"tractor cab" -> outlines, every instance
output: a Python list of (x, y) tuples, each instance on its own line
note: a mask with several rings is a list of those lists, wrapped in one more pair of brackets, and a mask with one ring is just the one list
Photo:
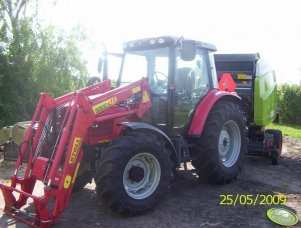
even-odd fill
[(117, 87), (127, 85), (135, 81), (141, 77), (147, 77), (149, 82), (152, 106), (148, 113), (144, 116), (143, 121), (157, 127), (169, 135), (174, 135), (182, 131), (190, 120), (196, 106), (209, 91), (213, 88), (217, 88), (216, 74), (212, 52), (216, 51), (215, 46), (207, 43), (167, 36), (161, 37), (136, 40), (127, 42), (123, 44), (124, 53), (119, 76), (117, 83)]

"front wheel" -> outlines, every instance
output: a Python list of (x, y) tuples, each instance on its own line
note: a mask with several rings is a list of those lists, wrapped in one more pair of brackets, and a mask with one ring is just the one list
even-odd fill
[(230, 182), (234, 178), (235, 178), (242, 169), (242, 162), (247, 150), (246, 145), (247, 144), (246, 127), (243, 118), (243, 113), (239, 105), (229, 101), (222, 101), (215, 105), (210, 112), (204, 127), (202, 135), (200, 139), (197, 143), (198, 150), (196, 159), (191, 162), (196, 168), (201, 179), (211, 183), (217, 183), (221, 184)]
[(111, 144), (107, 149), (100, 160), (96, 161), (96, 190), (97, 194), (106, 206), (115, 213), (126, 215), (133, 215), (144, 214), (155, 206), (164, 194), (169, 190), (169, 186), (172, 175), (170, 157), (170, 152), (167, 148), (162, 140), (155, 135), (150, 133), (136, 132), (130, 132), (130, 133), (115, 140)]

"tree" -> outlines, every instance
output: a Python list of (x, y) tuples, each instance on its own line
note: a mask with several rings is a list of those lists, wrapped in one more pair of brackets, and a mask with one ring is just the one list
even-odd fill
[(0, 112), (0, 127), (20, 121), (30, 119), (39, 96), (39, 92), (47, 92), (51, 95), (57, 97), (73, 90), (75, 85), (83, 85), (87, 76), (87, 72), (85, 62), (81, 57), (81, 53), (76, 45), (77, 37), (73, 34), (64, 35), (65, 33), (53, 27), (45, 27), (36, 21), (35, 15), (26, 16), (26, 8), (30, 6), (31, 0), (2, 0), (0, 7)]

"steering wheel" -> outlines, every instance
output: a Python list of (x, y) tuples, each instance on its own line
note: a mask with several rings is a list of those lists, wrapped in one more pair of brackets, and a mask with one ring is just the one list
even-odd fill
[(167, 82), (168, 76), (164, 73), (159, 71), (155, 71), (154, 74), (155, 77), (158, 82), (158, 80), (163, 81), (161, 78), (160, 80), (158, 76), (159, 74), (165, 77)]
[[(159, 71), (155, 71), (154, 74), (154, 84), (156, 85), (153, 90), (154, 93), (158, 94), (162, 94), (167, 93), (167, 86), (168, 76), (165, 74)], [(165, 78), (161, 79), (160, 79), (159, 75), (163, 76)]]

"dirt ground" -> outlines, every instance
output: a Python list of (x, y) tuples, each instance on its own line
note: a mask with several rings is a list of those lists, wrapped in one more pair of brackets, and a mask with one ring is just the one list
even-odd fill
[[(301, 140), (297, 140), (286, 136), (284, 140), (285, 144), (280, 165), (276, 166), (271, 165), (270, 160), (262, 157), (246, 157), (243, 173), (237, 179), (226, 185), (216, 185), (200, 184), (195, 175), (183, 171), (173, 180), (171, 192), (164, 198), (154, 210), (143, 216), (128, 218), (117, 216), (109, 212), (98, 200), (94, 190), (95, 184), (88, 184), (84, 190), (73, 194), (67, 208), (63, 214), (61, 219), (56, 223), (54, 227), (166, 227), (280, 227), (269, 221), (266, 215), (267, 210), (273, 207), (283, 207), (294, 211), (301, 221)], [(284, 194), (287, 198), (286, 204), (282, 206), (272, 205), (258, 205), (258, 202), (255, 206), (239, 205), (234, 206), (224, 205), (219, 205), (222, 200), (220, 194), (254, 194), (252, 195), (261, 194), (267, 195)], [(0, 227), (16, 227), (21, 228), (27, 226), (15, 221), (7, 216), (3, 214), (4, 203), (2, 194), (0, 197)], [(5, 162), (0, 160), (0, 180), (2, 183), (8, 180), (13, 171), (13, 162)], [(300, 220), (296, 227), (301, 227)]]

